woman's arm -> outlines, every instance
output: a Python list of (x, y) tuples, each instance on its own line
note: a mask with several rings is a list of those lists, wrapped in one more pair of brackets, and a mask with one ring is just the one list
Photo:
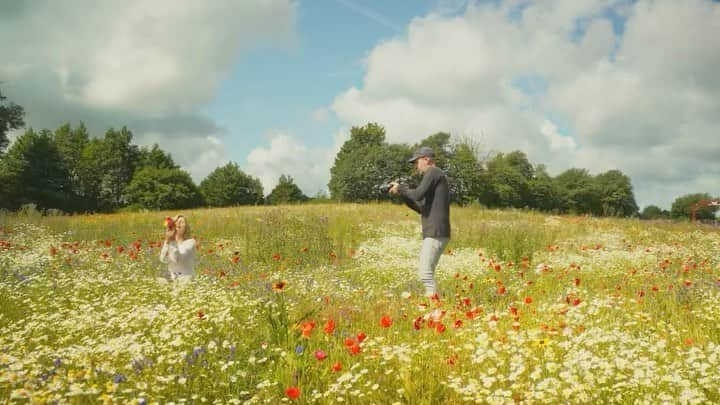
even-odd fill
[(177, 263), (178, 257), (178, 248), (175, 242), (164, 242), (160, 255), (160, 259), (162, 263)]
[(165, 241), (162, 246), (160, 254), (160, 261), (163, 263), (167, 263), (169, 262), (168, 258), (169, 250), (169, 245), (167, 241)]

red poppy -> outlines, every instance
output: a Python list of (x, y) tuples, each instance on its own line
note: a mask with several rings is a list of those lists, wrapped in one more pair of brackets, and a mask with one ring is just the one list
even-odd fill
[(350, 337), (346, 338), (345, 337), (344, 344), (347, 348), (348, 347), (355, 345), (355, 340), (352, 338), (348, 338)]
[(581, 281), (579, 278), (575, 278), (574, 281), (575, 286), (579, 286), (579, 285)]
[(206, 316), (206, 314), (202, 311), (198, 311), (197, 313), (197, 317), (202, 320), (204, 320)]
[(414, 329), (419, 330), (421, 327), (423, 322), (423, 318), (421, 317), (417, 317), (414, 321), (413, 325)]
[(232, 258), (232, 263), (237, 264), (239, 261), (240, 257), (236, 255), (235, 254)]
[(363, 332), (359, 332), (361, 333), (358, 333), (357, 338), (358, 342), (363, 342), (367, 336)]
[(308, 322), (304, 322), (301, 324), (302, 336), (304, 338), (310, 338), (310, 337), (315, 326), (315, 324), (312, 320)]
[(332, 365), (331, 370), (334, 372), (338, 372), (342, 370), (342, 364), (339, 362), (337, 362)]
[(532, 297), (526, 297), (524, 301), (524, 303), (528, 305), (532, 303), (533, 301)]
[(446, 330), (446, 326), (442, 323), (441, 322), (437, 324), (435, 328), (437, 333), (442, 333)]
[(358, 344), (354, 344), (348, 348), (349, 351), (351, 355), (355, 355), (360, 353), (361, 352), (361, 348)]
[(328, 319), (325, 324), (324, 328), (324, 332), (327, 334), (332, 334), (336, 327), (336, 326), (335, 322), (331, 319)]
[(504, 286), (500, 286), (497, 290), (497, 294), (500, 295), (504, 295), (506, 292), (506, 288)]
[(300, 396), (301, 392), (299, 388), (294, 386), (287, 388), (285, 392), (288, 397), (292, 400), (296, 399)]
[(385, 315), (381, 318), (380, 323), (381, 327), (385, 328), (389, 328), (392, 324), (392, 319), (387, 315)]
[(462, 327), (463, 323), (464, 322), (460, 319), (457, 319), (454, 323), (453, 327), (456, 329)]

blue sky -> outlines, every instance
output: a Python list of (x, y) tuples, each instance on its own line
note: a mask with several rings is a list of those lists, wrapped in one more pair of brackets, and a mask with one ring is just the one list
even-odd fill
[[(242, 165), (246, 164), (247, 151), (259, 145), (268, 143), (268, 131), (288, 131), (303, 139), (308, 146), (328, 145), (341, 123), (331, 113), (324, 123), (313, 118), (313, 112), (332, 103), (335, 96), (352, 86), (361, 86), (365, 70), (363, 62), (368, 52), (379, 42), (402, 34), (402, 30), (413, 18), (427, 14), (436, 4), (429, 0), (364, 1), (314, 0), (299, 3), (297, 22), (297, 42), (282, 49), (262, 45), (243, 54), (211, 103), (202, 110), (228, 130), (233, 142), (228, 146), (229, 155)], [(374, 15), (382, 15), (380, 20)]]
[(326, 189), (334, 157), (352, 126), (376, 121), (385, 127), (388, 142), (412, 144), (439, 130), (477, 142), (483, 153), (524, 151), (532, 164), (544, 164), (552, 176), (570, 168), (584, 168), (595, 174), (617, 169), (631, 177), (638, 205), (656, 204), (666, 209), (677, 196), (698, 191), (720, 196), (720, 137), (716, 137), (720, 122), (720, 2), (712, 0), (392, 0), (215, 0), (203, 4), (192, 0), (66, 0), (39, 0), (31, 2), (0, 2), (0, 78), (3, 94), (25, 108), (28, 127), (53, 129), (65, 123), (84, 122), (96, 137), (108, 128), (128, 125), (139, 145), (160, 144), (198, 182), (217, 167), (232, 161), (262, 182), (268, 194), (281, 174), (290, 175), (309, 196)]

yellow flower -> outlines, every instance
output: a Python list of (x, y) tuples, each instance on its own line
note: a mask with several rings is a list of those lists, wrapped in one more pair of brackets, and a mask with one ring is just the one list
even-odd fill
[(549, 342), (549, 340), (547, 339), (538, 339), (532, 341), (532, 346), (538, 348), (543, 348), (547, 346)]

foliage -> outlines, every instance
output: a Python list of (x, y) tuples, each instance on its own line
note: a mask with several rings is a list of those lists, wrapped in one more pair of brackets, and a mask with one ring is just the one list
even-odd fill
[(12, 102), (6, 104), (5, 100), (8, 99), (0, 93), (0, 157), (2, 154), (9, 142), (7, 135), (9, 131), (22, 128), (25, 124), (23, 119), (24, 115), (24, 109), (20, 106)]
[(355, 127), (351, 129), (350, 139), (345, 142), (336, 156), (328, 186), (333, 199), (344, 201), (368, 201), (386, 199), (390, 198), (381, 191), (380, 186), (390, 181), (410, 177), (412, 168), (406, 161), (411, 152), (410, 148), (405, 145), (388, 145), (385, 141), (385, 131), (383, 127), (377, 124), (370, 123), (363, 127)]
[(670, 211), (664, 210), (657, 206), (653, 205), (649, 205), (644, 208), (640, 214), (640, 218), (649, 220), (660, 219), (670, 219)]
[(508, 154), (499, 153), (487, 162), (487, 169), (484, 174), (486, 181), (487, 187), (482, 193), (479, 201), (490, 207), (507, 207), (522, 208), (529, 205), (529, 182), (532, 178), (533, 170), (524, 153), (519, 151), (515, 151)]
[(486, 185), (482, 167), (471, 144), (463, 142), (453, 145), (452, 152), (444, 168), (449, 179), (450, 192), (452, 201), (461, 205), (465, 205), (477, 201), (479, 196)]
[(124, 198), (132, 208), (163, 210), (174, 209), (183, 209), (197, 207), (202, 205), (202, 198), (197, 187), (187, 172), (176, 168), (159, 168), (148, 166), (136, 171), (131, 182), (125, 189)]
[(294, 182), (292, 177), (284, 175), (281, 175), (277, 184), (270, 194), (266, 198), (266, 202), (273, 205), (277, 204), (281, 204), (301, 202), (308, 200), (308, 198)]
[[(707, 193), (690, 193), (676, 198), (672, 204), (670, 212), (671, 217), (676, 219), (690, 220), (693, 205), (703, 200), (709, 200), (713, 198)], [(715, 219), (715, 216), (719, 208), (718, 206), (706, 206), (697, 209), (695, 216), (697, 220), (710, 220)]]
[(638, 207), (635, 201), (632, 184), (629, 177), (618, 170), (609, 170), (611, 171), (599, 174), (593, 179), (596, 187), (599, 193), (599, 202), (602, 210), (593, 213), (597, 215), (610, 216), (629, 217), (638, 215)]
[(67, 211), (71, 195), (71, 187), (68, 174), (62, 162), (61, 156), (53, 140), (52, 134), (46, 130), (39, 133), (29, 129), (15, 141), (4, 158), (2, 168), (4, 180), (3, 190), (5, 195), (3, 202), (7, 208), (16, 209), (24, 204), (35, 203), (40, 209), (48, 209), (53, 208)]
[(179, 167), (174, 161), (171, 155), (161, 149), (156, 142), (151, 148), (146, 146), (139, 149), (139, 158), (138, 167), (151, 167), (159, 169), (179, 169)]
[(114, 210), (127, 204), (125, 198), (125, 188), (131, 181), (140, 158), (140, 152), (138, 147), (132, 143), (133, 133), (124, 127), (119, 130), (109, 129), (99, 145), (99, 154), (95, 156), (95, 161), (90, 163), (96, 165), (94, 170), (99, 170), (99, 207), (104, 210)]
[(231, 162), (224, 166), (217, 168), (206, 177), (200, 184), (200, 190), (207, 204), (212, 207), (219, 207), (235, 205), (254, 205), (263, 203), (264, 194), (262, 185), (258, 179), (244, 173), (240, 169), (236, 163)]

